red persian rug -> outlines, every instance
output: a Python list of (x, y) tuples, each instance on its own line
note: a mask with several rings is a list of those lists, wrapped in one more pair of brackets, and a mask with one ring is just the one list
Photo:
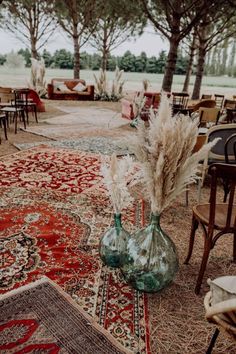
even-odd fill
[(127, 350), (107, 332), (104, 328), (100, 326), (89, 316), (57, 285), (46, 277), (35, 282), (12, 291), (3, 296), (0, 301), (1, 316), (4, 320), (0, 320), (0, 353), (49, 353), (53, 354), (60, 353), (96, 354), (100, 353), (107, 354), (132, 354)]
[[(0, 183), (0, 210), (1, 214), (0, 233), (0, 294), (37, 280), (45, 275), (59, 285), (90, 315), (122, 344), (126, 348), (135, 353), (145, 354), (150, 353), (147, 303), (147, 296), (134, 290), (125, 283), (119, 270), (113, 270), (103, 266), (98, 253), (99, 240), (112, 222), (112, 212), (110, 202), (104, 193), (95, 186), (100, 179), (98, 175), (99, 167), (99, 159), (95, 156), (77, 153), (61, 149), (39, 148), (26, 152), (22, 152), (1, 162)], [(123, 221), (125, 227), (131, 232), (137, 229), (140, 225), (141, 206), (137, 202), (133, 207), (124, 212)], [(52, 178), (51, 181), (40, 179), (41, 173), (45, 173)], [(22, 179), (22, 175), (31, 175), (31, 179)], [(82, 171), (86, 177), (81, 179), (78, 170)], [(65, 179), (62, 183), (59, 178)], [(61, 190), (68, 192), (63, 194)]]
[(0, 159), (0, 186), (14, 186), (32, 188), (38, 188), (58, 190), (64, 192), (80, 193), (86, 189), (90, 188), (101, 179), (99, 175), (100, 159), (98, 155), (81, 152), (65, 149), (58, 149), (47, 147), (42, 145), (38, 147), (17, 153), (9, 156), (5, 156)]

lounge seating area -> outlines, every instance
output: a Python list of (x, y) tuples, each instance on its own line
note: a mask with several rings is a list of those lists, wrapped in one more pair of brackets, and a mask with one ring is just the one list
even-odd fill
[(51, 82), (47, 87), (47, 91), (48, 99), (57, 100), (94, 100), (94, 85), (86, 85), (86, 84), (85, 80), (79, 79), (71, 79), (55, 78), (51, 80)]

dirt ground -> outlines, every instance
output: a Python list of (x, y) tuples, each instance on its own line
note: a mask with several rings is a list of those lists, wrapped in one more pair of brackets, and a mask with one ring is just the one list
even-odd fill
[[(121, 102), (103, 102), (93, 101), (95, 102), (87, 101), (60, 101), (44, 100), (46, 112), (39, 112), (38, 115), (39, 125), (44, 126), (46, 124), (41, 121), (65, 114), (66, 113), (60, 110), (60, 106), (74, 106), (79, 108), (82, 107), (96, 107), (114, 110), (114, 112), (121, 112)], [(18, 130), (16, 135), (14, 132), (14, 125), (10, 123), (10, 128), (7, 130), (8, 140), (5, 140), (3, 129), (0, 130), (1, 135), (0, 156), (14, 153), (19, 150), (13, 144), (28, 143), (43, 141), (47, 141), (52, 140), (38, 135), (23, 131), (19, 128), (23, 127), (23, 123), (20, 122), (18, 125)], [(29, 126), (37, 125), (34, 118), (30, 113), (29, 118)]]

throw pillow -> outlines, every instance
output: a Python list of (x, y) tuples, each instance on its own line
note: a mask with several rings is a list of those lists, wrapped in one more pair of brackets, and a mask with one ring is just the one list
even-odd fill
[(78, 83), (73, 89), (74, 91), (81, 92), (86, 90), (88, 88), (86, 86), (81, 83)]
[(60, 81), (53, 81), (53, 86), (54, 90), (58, 90), (58, 87), (64, 83)]
[(208, 285), (210, 285), (210, 289), (212, 293), (212, 302), (211, 300), (212, 305), (216, 304), (216, 303), (234, 298), (236, 298), (236, 276), (224, 276), (217, 278), (212, 281), (208, 278)]
[(64, 84), (62, 83), (56, 88), (60, 91), (67, 92), (71, 92), (70, 88), (69, 90), (68, 87)]

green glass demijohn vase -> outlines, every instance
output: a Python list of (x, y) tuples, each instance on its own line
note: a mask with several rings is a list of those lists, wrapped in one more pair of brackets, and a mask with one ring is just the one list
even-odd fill
[(121, 221), (121, 214), (114, 214), (114, 226), (107, 230), (103, 236), (100, 241), (99, 248), (99, 253), (102, 260), (105, 265), (115, 268), (120, 267), (123, 265), (127, 258), (127, 245), (130, 235), (123, 227)]
[(133, 234), (128, 242), (127, 249), (128, 254), (126, 263), (120, 268), (126, 281), (134, 288), (140, 291), (153, 293), (159, 291), (167, 286), (171, 283), (178, 269), (178, 258), (175, 245), (171, 239), (163, 232), (160, 226), (160, 215), (151, 214), (151, 220), (149, 225)]

